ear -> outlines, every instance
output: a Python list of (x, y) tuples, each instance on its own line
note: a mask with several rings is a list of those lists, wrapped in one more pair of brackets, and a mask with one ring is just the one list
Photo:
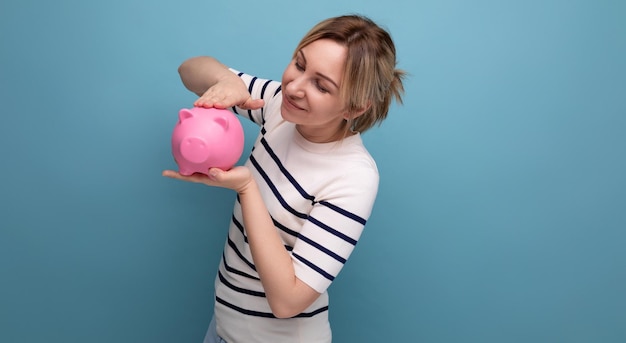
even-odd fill
[(229, 126), (229, 122), (227, 117), (223, 116), (219, 115), (221, 116), (217, 116), (213, 119), (215, 123), (216, 123), (224, 129), (225, 132), (227, 130)]
[(186, 119), (190, 118), (194, 116), (192, 112), (188, 109), (181, 109), (179, 112), (179, 118), (180, 122), (184, 121)]
[(349, 120), (353, 120), (359, 117), (365, 113), (365, 112), (371, 108), (371, 102), (372, 101), (368, 100), (366, 105), (363, 107), (352, 112), (346, 111), (344, 114), (344, 119)]

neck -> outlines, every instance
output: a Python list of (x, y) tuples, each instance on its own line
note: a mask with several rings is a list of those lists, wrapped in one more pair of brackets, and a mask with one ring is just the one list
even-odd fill
[(315, 143), (327, 143), (339, 141), (347, 137), (354, 135), (356, 132), (349, 130), (349, 129), (345, 122), (337, 129), (330, 133), (326, 130), (319, 130), (303, 127), (300, 125), (296, 124), (296, 129), (300, 134), (303, 137), (308, 141)]

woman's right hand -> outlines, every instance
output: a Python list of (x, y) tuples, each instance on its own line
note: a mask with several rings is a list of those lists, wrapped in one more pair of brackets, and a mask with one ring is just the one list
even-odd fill
[(194, 103), (194, 106), (210, 108), (226, 108), (234, 106), (239, 106), (240, 108), (252, 110), (261, 108), (264, 104), (263, 99), (252, 99), (244, 82), (226, 66), (221, 63), (214, 58), (209, 56), (197, 56), (189, 59), (183, 62), (178, 69), (181, 79), (186, 88), (200, 96)]
[(212, 107), (219, 108), (227, 108), (235, 106), (245, 109), (253, 110), (261, 108), (264, 104), (263, 99), (253, 99), (244, 84), (238, 76), (234, 74), (222, 78), (205, 92), (194, 102), (194, 106), (210, 108)]

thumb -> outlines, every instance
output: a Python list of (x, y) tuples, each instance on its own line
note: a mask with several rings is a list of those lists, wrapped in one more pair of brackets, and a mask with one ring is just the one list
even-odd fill
[(224, 171), (219, 168), (214, 167), (209, 169), (208, 174), (209, 178), (213, 180), (219, 180), (222, 176), (223, 172)]
[(264, 100), (262, 99), (253, 99), (250, 97), (240, 106), (241, 108), (253, 110), (259, 109), (264, 106)]

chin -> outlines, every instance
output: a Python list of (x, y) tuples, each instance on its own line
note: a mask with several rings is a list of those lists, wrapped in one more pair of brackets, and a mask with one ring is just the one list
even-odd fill
[(286, 108), (284, 104), (281, 104), (281, 109), (280, 113), (282, 118), (286, 121), (293, 123), (292, 117)]

